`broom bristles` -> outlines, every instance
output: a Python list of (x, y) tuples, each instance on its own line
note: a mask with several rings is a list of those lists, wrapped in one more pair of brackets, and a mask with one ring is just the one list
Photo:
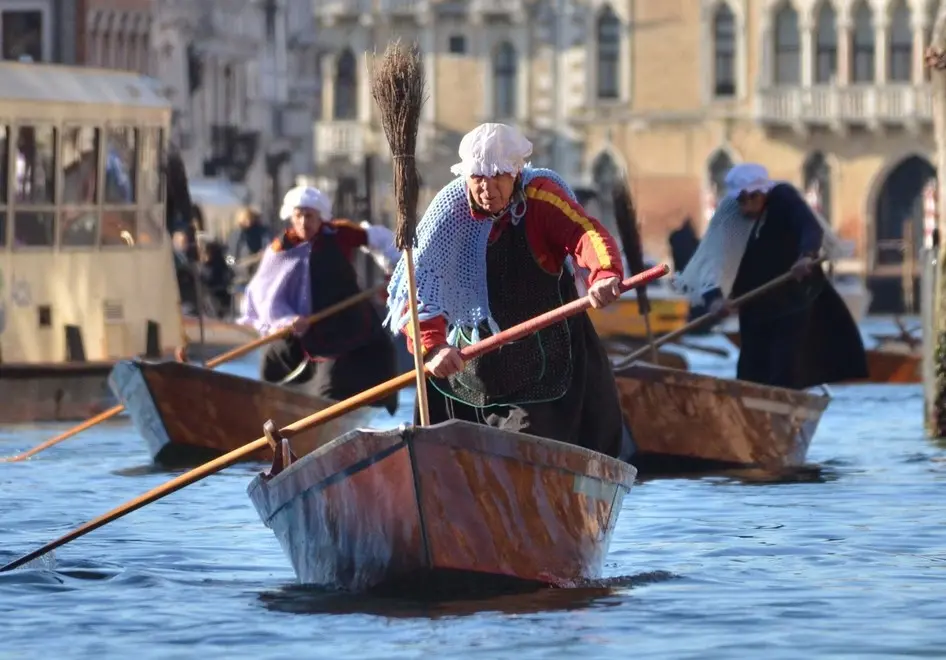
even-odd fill
[(393, 158), (393, 184), (397, 213), (395, 240), (398, 249), (407, 249), (413, 246), (415, 241), (417, 211), (420, 185), (420, 178), (415, 159), (418, 130), (423, 106), (426, 100), (424, 68), (419, 46), (415, 43), (407, 49), (397, 40), (389, 44), (381, 58), (375, 63), (372, 79), (372, 95), (380, 109), (381, 123)]
[[(643, 244), (635, 207), (631, 193), (626, 181), (619, 179), (612, 192), (612, 198), (616, 223), (626, 258), (628, 262), (629, 275), (635, 275), (645, 270), (643, 251)], [(642, 314), (648, 313), (650, 309), (645, 287), (637, 288), (638, 305)]]

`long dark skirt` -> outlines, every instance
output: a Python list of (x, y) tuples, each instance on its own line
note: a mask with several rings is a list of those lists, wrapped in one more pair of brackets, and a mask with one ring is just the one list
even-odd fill
[(828, 281), (812, 303), (800, 311), (771, 319), (757, 318), (744, 314), (740, 314), (740, 352), (737, 369), (737, 378), (766, 385), (800, 390), (818, 385), (866, 378), (868, 374), (866, 355), (862, 338), (856, 324), (843, 300)]
[[(571, 385), (564, 396), (554, 401), (517, 405), (476, 408), (446, 396), (433, 385), (431, 377), (427, 382), (428, 404), (432, 424), (455, 419), (482, 424), (511, 431), (529, 434), (573, 444), (617, 458), (628, 458), (630, 440), (626, 431), (615, 382), (609, 359), (587, 315), (582, 314), (572, 319), (572, 347), (573, 373)], [(415, 403), (415, 424), (419, 424), (419, 409)]]
[[(387, 335), (379, 333), (374, 341), (337, 358), (308, 362), (308, 367), (287, 385), (305, 385), (306, 390), (316, 395), (336, 401), (344, 400), (391, 379), (396, 376), (396, 357), (393, 343)], [(260, 369), (261, 378), (268, 382), (281, 382), (293, 373), (307, 358), (298, 339), (291, 337), (272, 344), (262, 355)], [(398, 407), (398, 392), (371, 405), (385, 408), (393, 415)]]

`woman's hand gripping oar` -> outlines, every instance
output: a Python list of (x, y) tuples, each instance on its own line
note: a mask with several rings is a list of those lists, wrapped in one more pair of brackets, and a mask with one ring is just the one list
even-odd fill
[[(226, 468), (267, 445), (269, 440), (264, 436), (182, 475), (86, 523), (56, 540), (1, 567), (0, 572), (12, 570), (87, 534), (144, 506)], [(465, 361), (485, 354), (508, 342), (519, 340), (540, 330), (586, 310), (591, 306), (590, 298), (585, 296), (485, 339), (462, 350), (461, 354)], [(414, 371), (410, 371), (348, 399), (328, 407), (280, 430), (283, 437), (290, 438), (299, 433), (342, 416), (351, 411), (384, 398), (414, 382), (416, 378)], [(661, 265), (625, 280), (621, 286), (623, 292), (662, 277), (669, 272), (669, 266)]]
[[(95, 416), (57, 436), (21, 454), (0, 459), (0, 463), (22, 461), (42, 451), (60, 443), (100, 423), (116, 416), (124, 410), (124, 405), (117, 405)], [(276, 340), (289, 336), (293, 330), (290, 326), (275, 333), (265, 336), (233, 349), (207, 361), (204, 367), (213, 368), (241, 357)], [(331, 316), (365, 300), (385, 290), (386, 285), (380, 285), (374, 288), (363, 291), (323, 310), (311, 316), (307, 319), (310, 325), (317, 323)]]
[[(775, 278), (753, 290), (728, 302), (727, 307), (731, 310), (737, 309), (742, 305), (770, 292), (788, 282), (797, 279), (794, 273), (789, 272)], [(682, 327), (655, 340), (653, 345), (658, 347), (666, 343), (674, 341), (680, 337), (711, 322), (717, 321), (724, 317), (727, 311), (721, 310), (714, 312), (707, 313)], [(614, 366), (615, 370), (623, 369), (640, 358), (649, 351), (651, 347), (645, 347), (636, 351)], [(818, 267), (828, 259), (821, 257), (811, 262), (811, 268)]]

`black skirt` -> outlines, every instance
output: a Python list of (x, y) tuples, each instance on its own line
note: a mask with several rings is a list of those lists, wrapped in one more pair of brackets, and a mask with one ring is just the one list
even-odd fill
[[(583, 313), (570, 319), (573, 368), (571, 384), (564, 395), (557, 400), (517, 405), (500, 405), (478, 408), (446, 396), (433, 385), (431, 376), (427, 381), (428, 406), (432, 425), (454, 419), (482, 424), (506, 430), (539, 436), (583, 447), (616, 458), (627, 455), (627, 437), (615, 381), (609, 359), (587, 314)], [(415, 403), (414, 424), (420, 424), (419, 409)]]
[[(298, 338), (292, 337), (272, 343), (261, 356), (260, 376), (264, 381), (279, 383), (291, 375), (302, 363), (307, 363), (307, 368), (286, 385), (304, 385), (307, 392), (335, 401), (342, 401), (396, 377), (396, 354), (391, 338), (383, 333), (377, 333), (374, 339), (360, 347), (335, 358), (309, 361)], [(371, 406), (386, 408), (393, 416), (398, 406), (398, 393), (395, 392)]]

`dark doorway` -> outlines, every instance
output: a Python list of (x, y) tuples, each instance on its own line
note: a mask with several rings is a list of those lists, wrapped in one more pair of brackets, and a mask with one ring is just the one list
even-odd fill
[[(919, 156), (909, 156), (891, 170), (883, 184), (877, 199), (874, 222), (874, 262), (869, 284), (873, 297), (871, 313), (900, 313), (905, 311), (904, 304), (909, 295), (904, 296), (904, 290), (911, 278), (909, 271), (916, 262), (922, 242), (924, 189), (931, 179), (936, 177), (936, 170), (929, 161)], [(913, 276), (913, 288), (915, 293), (919, 278)]]

